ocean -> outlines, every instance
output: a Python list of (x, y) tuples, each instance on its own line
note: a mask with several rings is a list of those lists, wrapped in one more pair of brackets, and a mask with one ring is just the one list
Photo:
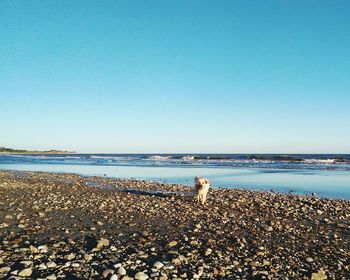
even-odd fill
[(308, 195), (314, 193), (321, 197), (344, 199), (350, 199), (350, 155), (318, 154), (213, 154), (39, 154), (2, 154), (0, 158), (0, 170), (38, 171), (76, 173), (87, 175), (142, 179), (181, 184), (191, 186), (195, 176), (205, 176), (210, 180), (213, 187), (234, 188), (242, 188), (290, 193), (304, 194)]

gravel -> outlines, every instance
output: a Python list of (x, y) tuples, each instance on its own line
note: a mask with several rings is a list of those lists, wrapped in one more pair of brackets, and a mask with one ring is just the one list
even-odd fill
[(47, 279), (201, 279), (350, 279), (350, 202), (345, 200), (323, 199), (317, 197), (233, 189), (211, 189), (205, 207), (194, 202), (192, 189), (181, 185), (135, 180), (82, 176), (75, 174), (61, 174), (37, 172), (22, 172), (0, 171), (0, 278)]

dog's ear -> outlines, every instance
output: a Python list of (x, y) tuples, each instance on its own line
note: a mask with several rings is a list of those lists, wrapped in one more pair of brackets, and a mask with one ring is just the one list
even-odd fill
[(209, 182), (206, 178), (205, 180), (205, 184), (209, 184)]

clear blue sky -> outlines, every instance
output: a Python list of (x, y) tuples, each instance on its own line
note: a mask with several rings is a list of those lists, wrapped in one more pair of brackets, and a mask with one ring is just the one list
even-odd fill
[(350, 153), (350, 1), (342, 1), (245, 1), (164, 0), (154, 1), (29, 1), (1, 0), (0, 8), (0, 146), (31, 149), (60, 149), (84, 152), (159, 152), (268, 153)]

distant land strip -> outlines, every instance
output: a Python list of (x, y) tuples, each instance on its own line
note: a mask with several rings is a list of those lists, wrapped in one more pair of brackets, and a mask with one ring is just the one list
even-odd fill
[(43, 151), (39, 151), (33, 150), (35, 151), (27, 150), (14, 149), (10, 148), (0, 147), (0, 154), (74, 154), (75, 152), (67, 151), (53, 150)]

